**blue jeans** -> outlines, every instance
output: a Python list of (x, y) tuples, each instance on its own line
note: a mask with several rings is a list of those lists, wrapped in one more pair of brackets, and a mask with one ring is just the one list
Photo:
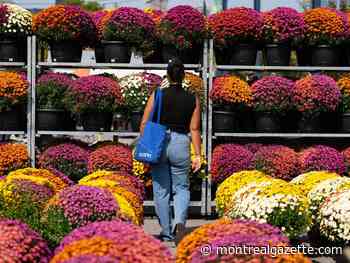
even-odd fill
[[(160, 163), (152, 166), (153, 189), (156, 212), (162, 229), (161, 236), (166, 239), (172, 239), (174, 227), (179, 223), (185, 224), (190, 200), (189, 181), (189, 173), (191, 161), (190, 156), (190, 138), (185, 134), (170, 132), (167, 136), (166, 144), (163, 151)], [(173, 196), (174, 204), (174, 218), (173, 225), (171, 221), (170, 197)]]

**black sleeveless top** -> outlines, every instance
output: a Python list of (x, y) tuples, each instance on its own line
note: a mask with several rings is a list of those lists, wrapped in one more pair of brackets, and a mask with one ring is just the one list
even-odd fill
[[(189, 92), (184, 90), (181, 86), (172, 85), (168, 88), (162, 89), (162, 107), (161, 111), (160, 124), (164, 125), (171, 131), (185, 134), (189, 133), (192, 116), (196, 106), (196, 99), (194, 95)], [(157, 117), (157, 109), (155, 109), (153, 121), (156, 121)]]

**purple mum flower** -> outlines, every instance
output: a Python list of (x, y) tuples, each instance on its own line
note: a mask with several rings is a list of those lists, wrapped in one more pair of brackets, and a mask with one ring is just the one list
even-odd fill
[(43, 238), (38, 234), (32, 230), (25, 224), (17, 220), (0, 220), (0, 259), (4, 262), (13, 262), (24, 263), (29, 262), (44, 263), (48, 263), (51, 255), (51, 252)]
[(212, 180), (217, 183), (221, 182), (234, 173), (244, 170), (248, 170), (252, 168), (253, 153), (252, 153), (243, 146), (234, 144), (224, 144), (218, 146), (214, 149), (212, 162), (211, 169)]
[(65, 216), (73, 227), (78, 227), (83, 226), (91, 222), (97, 221), (110, 220), (116, 217), (119, 210), (118, 205), (112, 193), (107, 190), (94, 187), (77, 185), (66, 188), (58, 193), (58, 198), (57, 203), (53, 203), (62, 209)]
[(299, 158), (301, 167), (301, 172), (304, 173), (311, 171), (325, 171), (334, 172), (342, 175), (346, 172), (346, 167), (343, 155), (338, 151), (334, 148), (322, 145), (318, 145), (307, 149), (302, 152)]

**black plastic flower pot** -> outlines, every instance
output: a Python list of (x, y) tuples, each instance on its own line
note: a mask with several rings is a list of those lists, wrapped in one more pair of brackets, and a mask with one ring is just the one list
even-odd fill
[(318, 45), (320, 46), (316, 46), (311, 49), (311, 65), (314, 66), (339, 66), (340, 64), (339, 50), (335, 47), (326, 45)]
[(179, 58), (184, 64), (197, 64), (200, 62), (201, 48), (197, 47), (194, 47), (190, 49), (179, 50), (172, 46), (165, 45), (162, 49), (162, 55), (163, 61), (164, 63), (168, 63), (169, 61), (175, 57)]
[(103, 47), (100, 43), (99, 45), (95, 46), (95, 57), (96, 63), (104, 63), (106, 62), (105, 59), (104, 45)]
[(52, 59), (53, 62), (68, 62), (77, 63), (81, 62), (82, 54), (82, 48), (81, 44), (78, 43), (73, 41), (66, 41), (62, 42), (56, 42), (50, 43), (50, 47)]
[(266, 65), (271, 66), (289, 66), (290, 62), (291, 54), (291, 48), (289, 44), (288, 43), (285, 43), (281, 44), (269, 44), (265, 45), (265, 55)]
[(129, 63), (130, 61), (131, 56), (131, 52), (128, 46), (125, 42), (119, 41), (103, 41), (102, 43), (104, 47), (104, 51), (105, 61), (109, 63)]
[(316, 116), (312, 118), (301, 118), (298, 123), (298, 132), (305, 133), (314, 133), (321, 132), (321, 118), (320, 116)]
[(254, 112), (250, 109), (245, 109), (241, 111), (240, 111), (238, 115), (239, 123), (238, 128), (239, 126), (239, 132), (254, 132), (255, 130)]
[(146, 54), (143, 54), (143, 63), (149, 64), (152, 63), (158, 63), (160, 64), (164, 62), (163, 60), (162, 53), (162, 47), (159, 45), (150, 52)]
[(259, 132), (265, 132), (270, 133), (275, 132), (279, 132), (281, 128), (280, 122), (279, 118), (275, 115), (270, 113), (264, 112), (256, 112), (255, 115), (255, 123), (256, 131)]
[(227, 55), (230, 56), (230, 64), (233, 65), (255, 65), (256, 63), (257, 53), (258, 49), (256, 45), (254, 44), (239, 44), (231, 47), (228, 51)]
[(0, 61), (3, 62), (24, 62), (27, 49), (26, 48), (26, 43), (23, 41), (17, 40), (19, 41), (13, 40), (2, 40), (4, 41), (0, 41)]
[(237, 130), (237, 122), (236, 113), (227, 111), (213, 111), (213, 131), (216, 133), (226, 133), (233, 132), (236, 128)]
[(224, 48), (225, 49), (215, 48), (215, 56), (216, 64), (219, 65), (226, 65), (230, 64), (230, 56), (227, 55), (230, 49)]
[(321, 123), (320, 128), (322, 132), (329, 133), (333, 133), (339, 131), (340, 127), (339, 118), (340, 117), (338, 113), (336, 112), (325, 112), (320, 115), (321, 120)]
[(107, 113), (98, 112), (94, 113), (86, 113), (81, 115), (81, 120), (83, 128), (86, 131), (106, 131), (106, 132), (111, 130), (113, 114), (111, 113)]
[(288, 112), (280, 118), (281, 128), (282, 131), (287, 133), (291, 133), (299, 131), (297, 125), (301, 117), (300, 114), (300, 112), (296, 111), (290, 111)]
[(142, 120), (143, 112), (137, 111), (133, 111), (131, 114), (131, 127), (133, 132), (138, 132), (139, 130), (140, 125)]
[(24, 129), (23, 125), (21, 125), (22, 116), (21, 115), (22, 112), (17, 108), (7, 111), (0, 112), (0, 130), (3, 131), (17, 131), (24, 130), (23, 127)]
[(69, 112), (63, 110), (53, 109), (38, 109), (37, 112), (37, 119), (36, 128), (39, 130), (51, 130), (58, 131), (69, 130), (73, 130), (74, 126), (73, 125), (74, 122)]
[(310, 66), (311, 64), (311, 51), (309, 47), (298, 47), (297, 49), (296, 47), (297, 62), (299, 66)]
[(343, 113), (340, 117), (340, 124), (341, 128), (340, 131), (346, 133), (350, 133), (350, 113)]

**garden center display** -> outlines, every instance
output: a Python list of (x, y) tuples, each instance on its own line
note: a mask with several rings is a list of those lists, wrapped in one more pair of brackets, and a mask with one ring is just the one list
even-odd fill
[[(344, 250), (328, 257), (337, 262), (349, 262), (346, 249), (350, 242), (348, 212), (350, 205), (350, 103), (349, 47), (350, 15), (343, 7), (319, 5), (314, 0), (311, 7), (297, 10), (271, 2), (271, 10), (257, 0), (253, 8), (235, 6), (215, 12), (207, 4), (203, 10), (189, 5), (170, 6), (168, 10), (150, 3), (144, 9), (127, 6), (88, 11), (86, 6), (62, 4), (31, 12), (12, 4), (0, 4), (0, 187), (0, 261), (30, 263), (43, 262), (75, 263), (218, 262), (277, 262), (310, 263), (315, 257), (309, 254), (256, 255), (240, 253), (225, 255), (217, 253), (203, 254), (202, 247), (207, 244), (214, 250), (222, 246), (284, 247), (305, 244), (314, 248), (338, 245)], [(167, 63), (175, 56), (179, 56), (186, 67), (182, 87), (199, 98), (201, 109), (201, 169), (197, 172), (189, 171), (190, 193), (189, 217), (208, 218), (208, 223), (189, 230), (187, 235), (171, 249), (146, 233), (156, 219), (152, 192), (152, 166), (136, 161), (133, 156), (139, 135), (141, 118), (150, 94), (157, 88), (170, 88), (171, 81), (166, 77)], [(191, 159), (199, 161), (192, 144)]]
[(26, 60), (27, 50), (27, 41), (26, 37), (32, 34), (32, 13), (29, 11), (17, 5), (6, 3), (0, 4), (0, 35), (1, 39), (0, 44), (0, 62), (23, 62)]

